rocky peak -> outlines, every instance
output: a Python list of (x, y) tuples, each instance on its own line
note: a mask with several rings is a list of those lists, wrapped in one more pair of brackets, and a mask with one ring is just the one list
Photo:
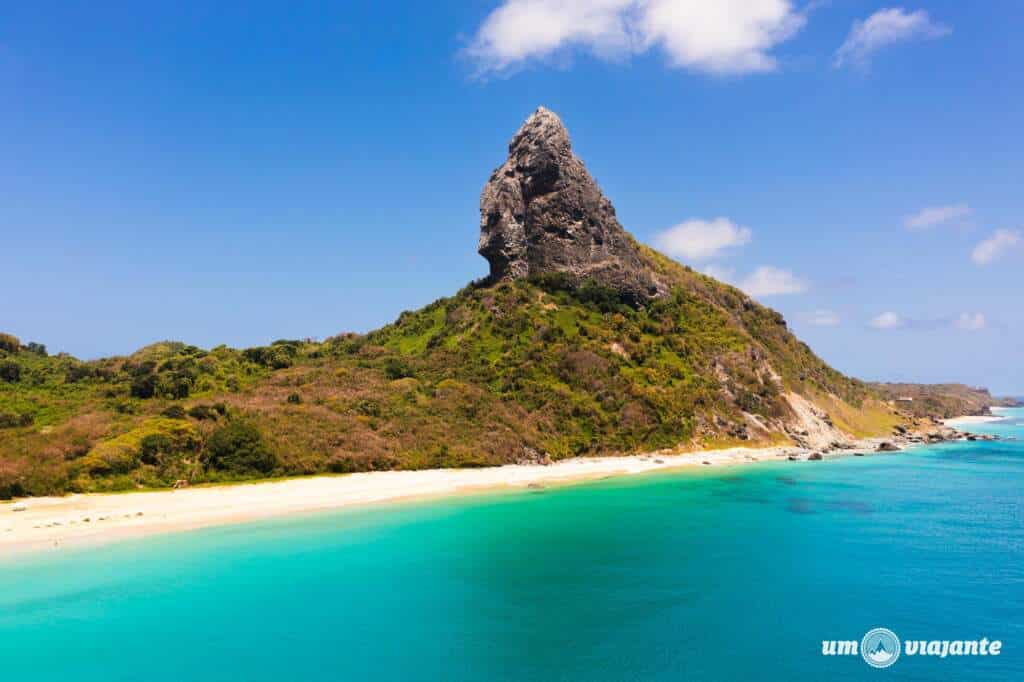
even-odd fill
[(627, 299), (637, 304), (668, 291), (643, 261), (633, 241), (618, 222), (614, 208), (572, 150), (568, 132), (556, 114), (540, 106), (529, 118), (510, 141), (508, 158), (491, 176), (481, 195), (481, 234), (478, 252), (490, 262), (490, 280), (517, 279), (545, 273), (564, 273), (577, 283), (590, 280), (615, 289)]

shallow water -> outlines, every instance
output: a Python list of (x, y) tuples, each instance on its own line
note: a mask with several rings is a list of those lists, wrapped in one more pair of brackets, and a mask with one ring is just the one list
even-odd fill
[[(902, 454), (818, 462), (790, 462), (621, 478), (583, 485), (345, 511), (163, 536), (0, 563), (0, 658), (4, 680), (617, 680), (782, 679), (1024, 680), (1024, 440), (944, 445)], [(858, 657), (822, 657), (822, 639), (856, 640), (876, 625), (887, 627), (906, 639), (1000, 639), (1004, 644), (1000, 657), (939, 659), (904, 656), (886, 671), (873, 671)], [(1015, 411), (1007, 422), (973, 425), (970, 429), (1024, 438), (1024, 411)]]

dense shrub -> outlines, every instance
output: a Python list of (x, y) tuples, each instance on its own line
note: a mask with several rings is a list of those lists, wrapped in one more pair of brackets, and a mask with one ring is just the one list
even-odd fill
[(13, 428), (29, 426), (34, 422), (33, 417), (29, 414), (22, 414), (0, 411), (0, 428)]
[(277, 342), (275, 345), (267, 347), (256, 347), (243, 350), (243, 356), (250, 361), (274, 369), (281, 369), (289, 367), (293, 365), (293, 359), (297, 353), (297, 348), (287, 342)]
[(239, 474), (268, 473), (272, 471), (277, 463), (276, 457), (263, 441), (260, 433), (256, 427), (245, 421), (235, 420), (218, 429), (211, 435), (206, 447), (206, 460), (213, 469)]
[(385, 361), (384, 368), (385, 376), (390, 380), (395, 380), (414, 376), (414, 373), (407, 363), (398, 358), (389, 358)]
[(0, 362), (0, 380), (10, 383), (15, 383), (19, 381), (21, 377), (21, 366), (17, 363), (9, 360)]
[(181, 405), (173, 405), (163, 410), (161, 414), (166, 417), (173, 419), (186, 419), (186, 411)]
[(44, 357), (48, 357), (46, 346), (42, 344), (34, 342), (30, 342), (24, 346), (24, 350), (31, 353)]
[(18, 353), (21, 347), (20, 340), (16, 337), (12, 335), (4, 333), (0, 333), (0, 350), (6, 351), (12, 353)]
[(359, 414), (370, 417), (378, 417), (382, 416), (382, 409), (379, 403), (376, 401), (368, 399), (360, 399), (355, 402), (354, 407), (355, 411)]
[(97, 374), (94, 368), (85, 364), (76, 364), (67, 368), (64, 379), (65, 383), (72, 384), (76, 383), (80, 381), (94, 377)]
[(150, 399), (155, 395), (157, 386), (157, 377), (152, 374), (142, 374), (136, 376), (133, 380), (131, 385), (130, 392), (133, 397), (144, 399)]
[(576, 291), (577, 298), (583, 302), (593, 306), (604, 312), (615, 312), (628, 303), (617, 290), (597, 284), (592, 280), (585, 280)]
[(23, 472), (20, 471), (12, 464), (0, 462), (0, 500), (9, 500), (15, 497), (25, 496), (26, 492), (22, 479)]
[(137, 377), (147, 375), (152, 373), (155, 371), (157, 363), (151, 359), (146, 361), (125, 363), (124, 368), (130, 375)]
[(595, 307), (603, 312), (617, 312), (629, 303), (616, 289), (601, 285), (589, 278), (578, 285), (567, 273), (559, 273), (544, 273), (531, 277), (530, 281), (542, 289), (550, 293), (567, 292), (581, 302)]
[(328, 462), (327, 469), (333, 473), (351, 473), (367, 471), (392, 470), (398, 466), (398, 461), (393, 457), (385, 455), (369, 456), (360, 456), (349, 454), (342, 454), (334, 457)]
[(159, 460), (159, 456), (174, 453), (194, 452), (199, 446), (199, 438), (194, 426), (187, 422), (162, 418), (155, 418), (146, 421), (136, 428), (124, 434), (97, 443), (86, 456), (76, 461), (75, 466), (77, 470), (95, 475), (127, 474), (137, 467), (144, 457), (151, 463)]
[(151, 434), (142, 438), (140, 445), (140, 458), (143, 463), (154, 465), (160, 465), (166, 456), (172, 453), (174, 448), (172, 440), (166, 434)]
[(202, 404), (191, 407), (188, 411), (188, 415), (193, 418), (199, 420), (215, 420), (226, 413), (226, 407), (221, 403), (214, 405)]
[(297, 393), (292, 393), (287, 396), (287, 403), (297, 405), (302, 403), (302, 397)]
[(175, 371), (157, 375), (155, 390), (160, 396), (170, 399), (183, 399), (188, 397), (194, 383), (194, 376), (185, 372)]
[(365, 342), (365, 337), (354, 333), (349, 332), (340, 334), (336, 336), (327, 338), (324, 343), (331, 355), (352, 355), (358, 352)]

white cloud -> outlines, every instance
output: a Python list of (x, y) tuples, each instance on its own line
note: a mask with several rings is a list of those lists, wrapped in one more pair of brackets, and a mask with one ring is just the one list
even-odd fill
[(869, 325), (873, 328), (883, 330), (894, 329), (903, 327), (905, 323), (901, 316), (894, 312), (888, 311), (879, 315), (870, 321)]
[(731, 282), (735, 275), (735, 268), (727, 266), (723, 266), (718, 264), (709, 264), (703, 268), (703, 273), (713, 278), (723, 282)]
[(819, 310), (808, 313), (805, 317), (807, 324), (818, 327), (834, 327), (839, 325), (841, 321), (840, 316), (835, 311), (829, 310)]
[(999, 229), (993, 235), (979, 243), (972, 252), (971, 257), (973, 262), (978, 265), (988, 265), (997, 259), (1006, 251), (1020, 246), (1022, 242), (1022, 234), (1018, 231)]
[(656, 247), (673, 257), (690, 260), (706, 260), (716, 256), (726, 249), (745, 245), (751, 241), (752, 233), (750, 229), (737, 225), (728, 219), (720, 217), (710, 221), (694, 219), (683, 222), (656, 235), (653, 241)]
[(947, 26), (933, 22), (925, 10), (910, 12), (902, 8), (886, 8), (876, 12), (863, 21), (855, 21), (847, 39), (836, 52), (833, 64), (837, 69), (849, 65), (866, 67), (874, 53), (883, 48), (898, 43), (918, 39), (936, 39), (950, 34), (952, 30)]
[(957, 329), (965, 331), (976, 331), (984, 329), (987, 325), (987, 321), (984, 315), (980, 313), (963, 313), (953, 321), (953, 326)]
[(924, 208), (914, 214), (905, 218), (904, 224), (907, 229), (915, 231), (924, 230), (944, 224), (954, 222), (961, 222), (968, 218), (973, 212), (970, 206), (964, 203)]
[(533, 59), (544, 59), (566, 49), (583, 49), (605, 59), (638, 54), (658, 47), (666, 53), (672, 66), (713, 74), (736, 74), (771, 71), (778, 67), (770, 50), (794, 35), (804, 24), (805, 16), (794, 9), (791, 0), (557, 0), (505, 0), (486, 17), (465, 53), (477, 62), (481, 73), (500, 73)]
[(795, 294), (803, 293), (807, 288), (806, 283), (790, 272), (771, 266), (761, 266), (739, 283), (738, 287), (752, 297), (760, 297)]
[(651, 0), (637, 3), (640, 10), (639, 26), (644, 48), (660, 45), (668, 54), (674, 66), (712, 73), (743, 73), (773, 71), (777, 66), (776, 59), (767, 53), (769, 49), (793, 36), (804, 24), (804, 16), (794, 11), (790, 0), (718, 0), (714, 3), (703, 0)]

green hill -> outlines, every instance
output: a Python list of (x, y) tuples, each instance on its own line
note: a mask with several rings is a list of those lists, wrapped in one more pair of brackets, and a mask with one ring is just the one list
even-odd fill
[(322, 341), (281, 340), (265, 347), (202, 349), (176, 342), (155, 343), (127, 357), (84, 362), (0, 335), (0, 497), (100, 490), (118, 490), (265, 477), (399, 468), (464, 467), (597, 455), (789, 442), (823, 449), (859, 436), (888, 434), (901, 418), (870, 388), (833, 370), (790, 333), (782, 317), (734, 288), (697, 273), (636, 242), (618, 225), (613, 209), (578, 159), (558, 118), (542, 109), (529, 119), (510, 145), (509, 160), (492, 176), (481, 199), (481, 251), (492, 265), (492, 276), (366, 335), (347, 334)]
[[(241, 351), (220, 347), (208, 351), (178, 343), (156, 343), (128, 357), (84, 363), (66, 356), (46, 357), (30, 350), (4, 351), (0, 367), (17, 366), (17, 381), (0, 381), (0, 496), (172, 485), (176, 480), (195, 482), (373, 469), (476, 466), (587, 455), (787, 441), (798, 420), (786, 395), (796, 393), (822, 405), (836, 423), (857, 435), (888, 432), (896, 421), (863, 384), (835, 372), (788, 332), (782, 317), (732, 288), (662, 260), (675, 285), (670, 296), (641, 309), (622, 302), (613, 291), (593, 284), (575, 288), (557, 276), (469, 287), (367, 335), (344, 335), (321, 342), (287, 341)], [(209, 443), (232, 433), (255, 455), (235, 461), (213, 455)]]

